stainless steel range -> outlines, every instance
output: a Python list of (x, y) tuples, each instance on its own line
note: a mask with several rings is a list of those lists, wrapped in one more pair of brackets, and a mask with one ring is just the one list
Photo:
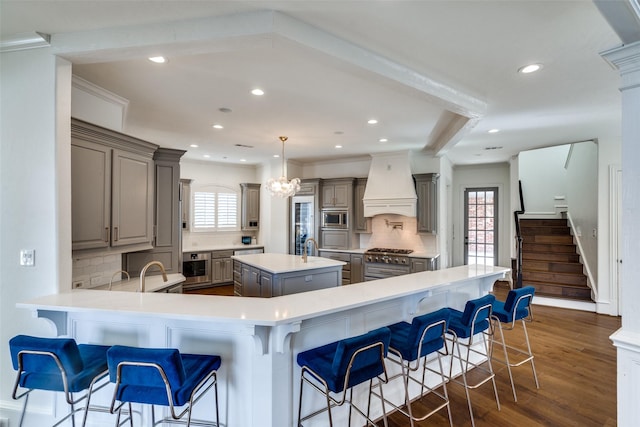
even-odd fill
[(364, 271), (365, 281), (375, 280), (384, 278), (393, 277), (410, 273), (410, 261), (408, 255), (414, 251), (409, 249), (373, 248), (365, 251), (364, 256), (365, 260)]

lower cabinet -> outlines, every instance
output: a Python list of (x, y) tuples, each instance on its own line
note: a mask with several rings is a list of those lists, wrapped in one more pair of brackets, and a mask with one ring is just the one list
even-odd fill
[(256, 267), (234, 260), (233, 264), (234, 284), (234, 295), (248, 297), (273, 297), (292, 294), (339, 286), (341, 278), (341, 271), (339, 267), (335, 267), (319, 269), (289, 272), (274, 274)]
[(410, 271), (411, 273), (415, 273), (423, 271), (433, 271), (438, 269), (438, 258), (411, 258), (411, 262)]
[(342, 269), (342, 285), (347, 285), (364, 281), (364, 256), (361, 254), (354, 254), (346, 252), (323, 251), (319, 251), (319, 256), (327, 258), (346, 262)]
[(232, 250), (223, 251), (213, 251), (211, 254), (212, 285), (227, 284), (233, 282), (234, 278), (232, 266), (233, 266), (231, 257), (235, 252)]

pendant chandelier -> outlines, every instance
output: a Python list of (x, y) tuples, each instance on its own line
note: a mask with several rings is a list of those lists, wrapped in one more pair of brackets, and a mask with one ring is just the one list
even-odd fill
[(288, 137), (286, 136), (280, 136), (279, 138), (282, 143), (282, 175), (278, 178), (270, 178), (266, 184), (267, 189), (271, 195), (283, 198), (289, 197), (295, 195), (300, 189), (300, 178), (294, 178), (290, 181), (286, 178), (285, 165), (284, 144)]

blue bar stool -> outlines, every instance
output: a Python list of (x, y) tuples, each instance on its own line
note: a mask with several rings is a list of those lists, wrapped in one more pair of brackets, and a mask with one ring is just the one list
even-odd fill
[[(157, 348), (143, 348), (123, 346), (113, 346), (107, 352), (110, 381), (116, 384), (111, 405), (111, 413), (118, 413), (116, 425), (120, 425), (120, 416), (125, 402), (129, 407), (129, 414), (132, 414), (131, 403), (151, 404), (152, 425), (178, 422), (186, 413), (187, 417), (186, 425), (190, 426), (192, 422), (191, 416), (193, 405), (213, 386), (215, 397), (215, 422), (192, 420), (195, 425), (219, 426), (219, 415), (217, 381), (217, 370), (221, 364), (221, 358), (216, 355), (181, 354), (177, 349)], [(165, 418), (156, 422), (155, 417), (154, 405), (169, 406), (172, 418)], [(176, 414), (176, 408), (186, 406), (180, 413)], [(129, 416), (130, 426), (134, 425)], [(120, 402), (116, 407), (116, 401)]]
[[(452, 355), (449, 375), (451, 380), (464, 386), (472, 425), (475, 426), (472, 405), (469, 390), (477, 388), (489, 381), (492, 381), (497, 406), (500, 411), (500, 404), (495, 379), (495, 374), (492, 367), (490, 351), (488, 345), (488, 339), (491, 340), (493, 334), (491, 320), (492, 308), (495, 297), (489, 294), (480, 298), (468, 301), (463, 312), (450, 308), (449, 333), (453, 336), (452, 343)], [(454, 359), (459, 359), (461, 370), (462, 384), (459, 380), (450, 377)], [(482, 374), (481, 378), (473, 384), (468, 384), (467, 373), (471, 368)], [(478, 349), (474, 342), (477, 334), (481, 334), (482, 349)], [(462, 348), (465, 348), (465, 354), (462, 353)], [(477, 360), (470, 360), (472, 356)]]
[[(108, 381), (98, 384), (108, 374), (106, 354), (108, 346), (77, 344), (75, 340), (70, 338), (46, 338), (23, 335), (18, 335), (10, 339), (9, 344), (13, 367), (18, 372), (12, 394), (13, 399), (25, 398), (19, 425), (22, 426), (30, 393), (34, 390), (43, 390), (63, 392), (66, 400), (70, 407), (70, 412), (64, 417), (55, 423), (53, 427), (57, 426), (71, 417), (72, 425), (75, 426), (75, 412), (84, 411), (82, 426), (86, 424), (87, 412), (91, 410), (107, 412), (108, 408), (90, 407), (91, 394), (107, 385)], [(86, 406), (79, 408), (74, 406), (86, 398)], [(74, 393), (86, 392), (80, 396), (74, 398)], [(26, 389), (18, 395), (18, 388)]]
[[(377, 378), (381, 397), (382, 395), (382, 383), (388, 381), (384, 360), (387, 355), (391, 332), (388, 328), (383, 327), (358, 336), (345, 339), (299, 353), (297, 357), (297, 362), (302, 369), (301, 374), (300, 390), (297, 427), (301, 427), (301, 422), (326, 411), (328, 412), (329, 425), (333, 426), (331, 408), (342, 405), (346, 402), (349, 406), (349, 426), (351, 419), (351, 409), (354, 409), (367, 420), (367, 425), (376, 426), (375, 422), (369, 418), (373, 379)], [(327, 406), (303, 417), (301, 413), (303, 388), (306, 383), (325, 396)], [(352, 402), (352, 387), (369, 380), (369, 394), (366, 414)], [(384, 425), (387, 426), (384, 398), (381, 398)]]
[[(510, 379), (514, 400), (517, 401), (515, 386), (511, 368), (530, 362), (536, 386), (539, 390), (539, 384), (534, 362), (534, 356), (532, 352), (526, 326), (526, 322), (531, 322), (533, 318), (531, 304), (534, 296), (535, 288), (531, 286), (527, 286), (509, 291), (504, 302), (496, 300), (493, 304), (493, 316), (497, 321), (500, 338), (493, 341), (501, 344), (504, 352), (504, 360), (494, 357), (492, 358), (501, 363), (506, 364)], [(513, 331), (518, 320), (520, 320), (523, 328), (526, 346), (526, 350), (522, 348), (517, 347), (506, 344), (504, 330)], [(516, 357), (516, 361), (509, 360), (508, 350), (512, 350), (512, 354)]]
[[(448, 380), (444, 372), (441, 356), (449, 355), (445, 343), (450, 314), (449, 309), (444, 308), (434, 312), (414, 317), (411, 323), (401, 322), (388, 326), (391, 332), (388, 360), (401, 366), (402, 373), (389, 378), (389, 381), (396, 378), (403, 378), (405, 390), (405, 404), (408, 412), (388, 401), (393, 406), (400, 412), (409, 418), (412, 427), (415, 421), (422, 421), (446, 407), (448, 414), (450, 426), (453, 427), (452, 418), (446, 384)], [(425, 389), (437, 397), (439, 404), (423, 416), (418, 417), (414, 416), (409, 393), (409, 384), (410, 380), (420, 385), (421, 389), (420, 399), (425, 395)], [(434, 387), (428, 387), (425, 381), (427, 371), (440, 375), (440, 383)], [(428, 367), (428, 355), (436, 354), (439, 370)], [(422, 382), (409, 374), (420, 369), (421, 360), (422, 362)], [(436, 390), (442, 385), (442, 392)]]

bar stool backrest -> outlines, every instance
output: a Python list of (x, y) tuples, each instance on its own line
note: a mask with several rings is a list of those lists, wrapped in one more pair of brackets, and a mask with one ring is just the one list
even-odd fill
[(415, 360), (418, 356), (418, 351), (420, 351), (420, 357), (438, 350), (444, 346), (444, 333), (447, 331), (449, 318), (449, 309), (443, 308), (434, 312), (419, 316), (413, 318), (407, 339), (407, 343), (416, 343), (411, 355), (404, 355), (409, 356), (408, 360)]
[(527, 286), (521, 288), (510, 290), (505, 301), (504, 308), (505, 312), (509, 313), (511, 320), (526, 318), (529, 314), (529, 309), (535, 290), (535, 288), (531, 286)]
[[(16, 370), (22, 369), (25, 373), (48, 374), (57, 375), (61, 374), (60, 368), (53, 357), (46, 353), (54, 354), (60, 362), (62, 367), (67, 374), (74, 375), (82, 371), (84, 366), (77, 344), (74, 339), (68, 338), (50, 338), (36, 337), (24, 335), (17, 335), (10, 340), (9, 343), (13, 367)], [(21, 356), (18, 355), (22, 352)]]
[(491, 314), (492, 305), (495, 300), (495, 296), (491, 294), (488, 294), (484, 296), (473, 300), (467, 301), (463, 314), (461, 318), (461, 323), (472, 328), (472, 335), (485, 330), (489, 327), (489, 318)]
[(384, 363), (384, 359), (387, 355), (391, 335), (389, 329), (385, 327), (374, 330), (362, 335), (345, 339), (339, 342), (334, 357), (332, 365), (332, 371), (337, 378), (345, 378), (350, 366), (349, 377), (347, 388), (358, 384), (366, 379), (373, 378), (385, 372)]
[(117, 382), (118, 366), (121, 362), (133, 362), (138, 365), (131, 365), (123, 364), (120, 369), (120, 386), (128, 385), (154, 387), (165, 387), (166, 385), (157, 369), (150, 365), (156, 365), (162, 368), (171, 389), (179, 389), (185, 381), (186, 376), (180, 353), (177, 349), (155, 348), (141, 348), (115, 345), (107, 351), (107, 358), (111, 382)]

